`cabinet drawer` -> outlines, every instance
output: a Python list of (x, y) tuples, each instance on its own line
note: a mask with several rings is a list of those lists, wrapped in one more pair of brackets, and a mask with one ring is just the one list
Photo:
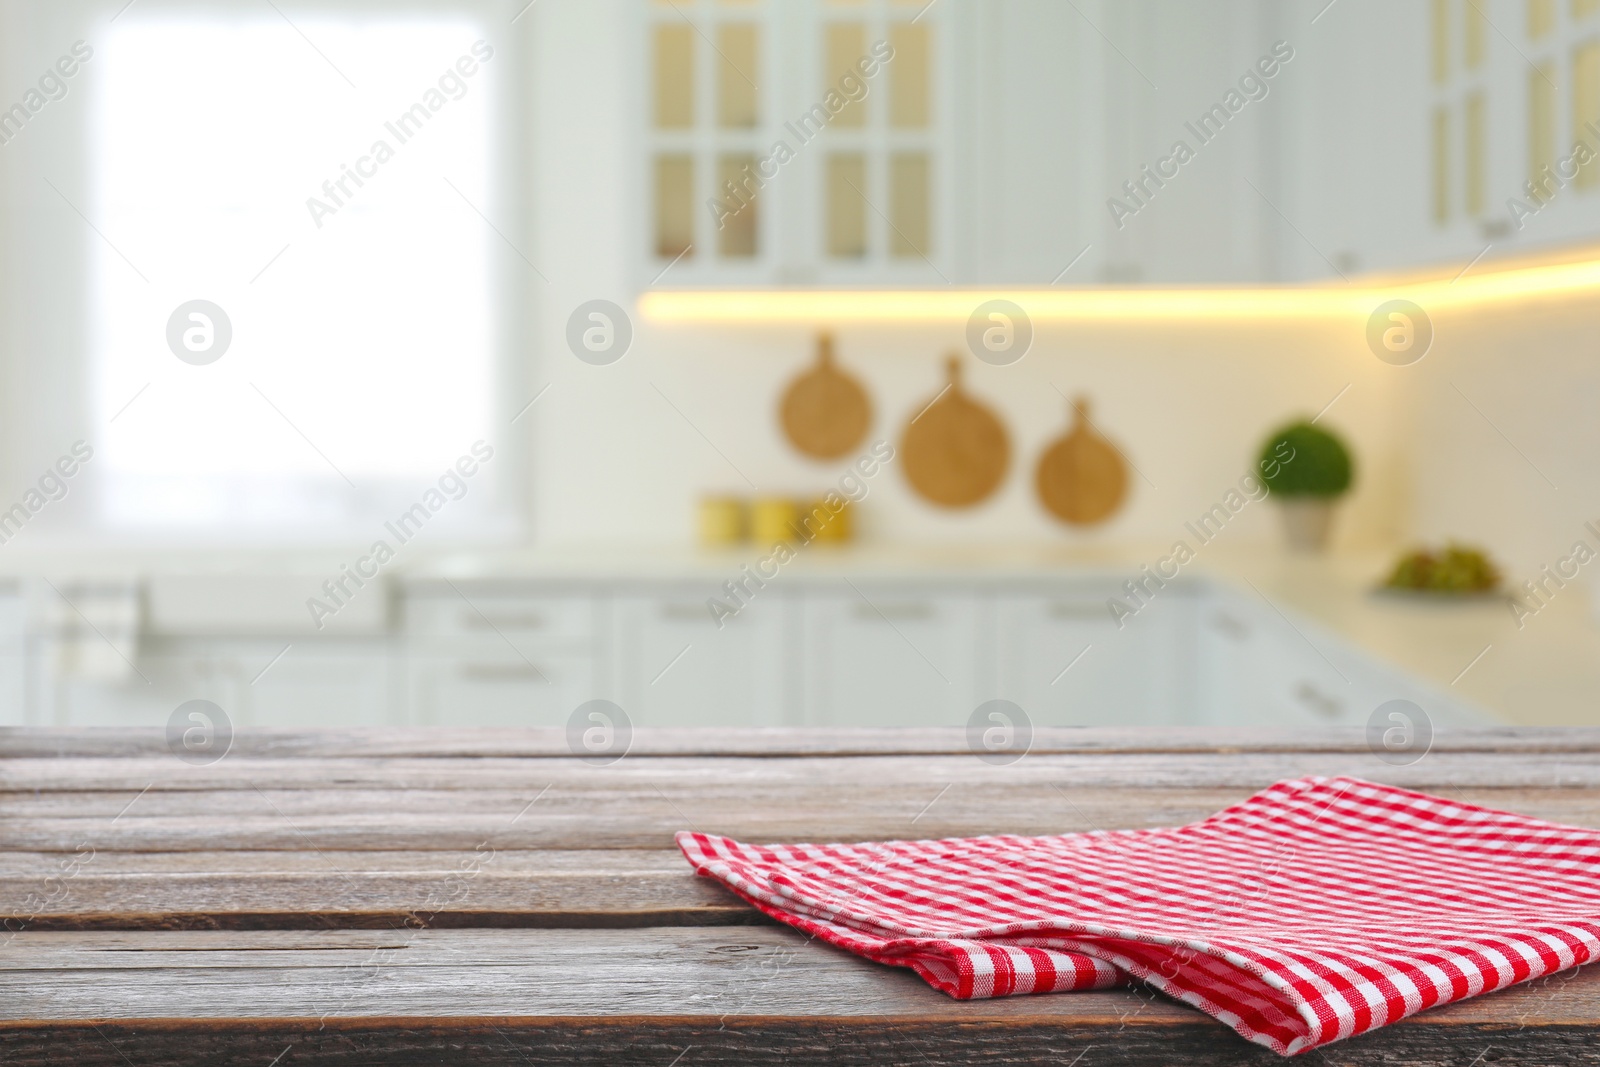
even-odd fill
[(596, 636), (596, 597), (580, 595), (497, 595), (468, 592), (467, 598), (452, 594), (408, 597), (405, 602), (404, 628), (409, 637), (451, 638), (499, 640), (502, 635), (520, 640), (563, 642), (591, 642)]
[(594, 658), (581, 652), (527, 652), (524, 658), (502, 645), (499, 652), (487, 650), (469, 655), (411, 656), (407, 669), (411, 721), (416, 725), (463, 726), (560, 727), (580, 704), (601, 694), (597, 692)]
[(1099, 598), (1084, 590), (1054, 595), (1006, 594), (996, 598), (995, 615), (999, 640), (999, 695), (1018, 703), (1037, 725), (1173, 725), (1193, 721), (1193, 664), (1184, 636), (1193, 613), (1191, 597), (1176, 587), (1120, 628), (1105, 601), (1119, 591), (1109, 586)]
[(804, 607), (802, 691), (806, 725), (862, 727), (962, 725), (980, 701), (977, 683), (978, 595), (907, 585), (873, 584), (843, 591), (809, 593)]
[(1212, 725), (1269, 727), (1277, 729), (1361, 725), (1374, 705), (1369, 694), (1354, 683), (1355, 676), (1339, 649), (1312, 621), (1301, 618), (1292, 621), (1267, 604), (1230, 590), (1215, 592), (1201, 611), (1198, 636), (1203, 664), (1202, 685), (1208, 706), (1202, 720)]
[(769, 588), (735, 615), (718, 618), (707, 608), (707, 598), (723, 596), (719, 588), (682, 586), (658, 590), (652, 595), (620, 597), (615, 605), (621, 662), (621, 701), (636, 723), (672, 726), (772, 726), (786, 724), (793, 694), (787, 684), (790, 610), (786, 596)]

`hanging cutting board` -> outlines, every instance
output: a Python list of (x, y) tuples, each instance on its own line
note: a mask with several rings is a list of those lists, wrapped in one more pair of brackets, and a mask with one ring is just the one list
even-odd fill
[(1076, 525), (1090, 525), (1104, 521), (1119, 509), (1126, 495), (1127, 485), (1126, 463), (1115, 446), (1097, 431), (1090, 420), (1088, 398), (1080, 396), (1072, 400), (1073, 422), (1068, 432), (1048, 447), (1039, 459), (1035, 480), (1039, 498), (1046, 509), (1065, 522)]
[(869, 398), (857, 379), (839, 369), (834, 360), (832, 338), (825, 334), (818, 338), (817, 360), (814, 366), (794, 379), (785, 392), (780, 405), (780, 421), (787, 439), (803, 454), (819, 459), (834, 459), (850, 453), (862, 443), (870, 427), (872, 412)]
[(1007, 433), (999, 418), (987, 407), (966, 393), (960, 381), (961, 363), (954, 354), (947, 359), (948, 386), (913, 417), (903, 434), (902, 460), (908, 481), (917, 493), (933, 503), (954, 508), (971, 506), (989, 497), (1002, 482), (1008, 466), (1010, 449)]

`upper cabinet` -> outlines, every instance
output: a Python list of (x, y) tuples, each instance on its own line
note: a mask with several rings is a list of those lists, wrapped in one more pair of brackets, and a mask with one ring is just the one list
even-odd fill
[(638, 111), (644, 121), (647, 158), (642, 161), (646, 281), (668, 270), (673, 284), (939, 284), (949, 278), (953, 213), (959, 201), (951, 172), (960, 141), (952, 116), (954, 50), (945, 13), (925, 0), (837, 0), (784, 4), (764, 0), (643, 0), (642, 68), (646, 73)]
[(1600, 230), (1600, 0), (1216, 1), (1137, 0), (627, 0), (637, 72), (630, 101), (636, 148), (634, 272), (639, 287), (893, 286), (1295, 282), (1467, 261), (1586, 239)]

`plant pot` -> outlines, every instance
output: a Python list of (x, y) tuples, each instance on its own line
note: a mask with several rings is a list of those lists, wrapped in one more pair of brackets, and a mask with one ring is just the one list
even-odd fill
[(1279, 505), (1289, 546), (1292, 551), (1306, 553), (1317, 553), (1325, 550), (1331, 534), (1335, 503), (1332, 498), (1318, 497), (1292, 497), (1279, 500)]

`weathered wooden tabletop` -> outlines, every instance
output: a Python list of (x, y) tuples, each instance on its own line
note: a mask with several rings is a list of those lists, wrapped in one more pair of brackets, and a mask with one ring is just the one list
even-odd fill
[[(558, 731), (241, 733), (226, 758), (205, 767), (179, 761), (156, 731), (6, 731), (0, 743), (0, 1063), (149, 1064), (565, 1063), (710, 1064), (1259, 1064), (1279, 1061), (1202, 1014), (1143, 990), (954, 1002), (904, 970), (869, 964), (762, 918), (708, 880), (695, 878), (672, 845), (672, 832), (689, 827), (755, 840), (859, 840), (997, 833), (1048, 833), (1186, 823), (1280, 779), (1309, 773), (1357, 775), (1578, 825), (1600, 826), (1600, 730), (1456, 732), (1410, 767), (1382, 763), (1355, 734), (1292, 738), (1210, 732), (1042, 731), (1020, 763), (996, 767), (971, 756), (960, 731), (638, 733), (629, 756), (604, 766), (574, 758)], [(1307, 1056), (1318, 1063), (1447, 1065), (1600, 1063), (1600, 966), (1449, 1006)]]

